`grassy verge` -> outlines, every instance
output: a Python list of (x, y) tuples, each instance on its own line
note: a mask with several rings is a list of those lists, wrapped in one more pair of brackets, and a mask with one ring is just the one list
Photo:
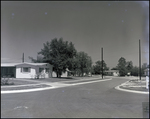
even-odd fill
[(14, 85), (14, 82), (10, 82), (10, 79), (8, 78), (1, 78), (1, 86), (6, 85)]

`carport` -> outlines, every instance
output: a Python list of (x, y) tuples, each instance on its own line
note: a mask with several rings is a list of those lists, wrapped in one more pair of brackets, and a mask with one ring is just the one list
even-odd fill
[(5, 77), (3, 76), (7, 77), (11, 77), (16, 78), (16, 63), (1, 63), (1, 77)]

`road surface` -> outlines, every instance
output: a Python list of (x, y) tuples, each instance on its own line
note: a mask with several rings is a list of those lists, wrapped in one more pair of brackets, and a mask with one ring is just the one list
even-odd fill
[(90, 83), (79, 85), (72, 86), (53, 89), (33, 92), (20, 93), (8, 94), (1, 94), (1, 118), (122, 118), (132, 118), (143, 117), (142, 110), (142, 102), (149, 102), (149, 95), (141, 94), (137, 94), (128, 92), (120, 91), (115, 89), (116, 85), (117, 86), (129, 80), (124, 78), (123, 79), (119, 78), (114, 78), (111, 80), (106, 81)]

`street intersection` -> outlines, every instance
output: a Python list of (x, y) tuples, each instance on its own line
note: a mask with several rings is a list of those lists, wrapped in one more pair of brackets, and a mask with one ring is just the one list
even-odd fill
[[(93, 118), (97, 117), (98, 118), (122, 118), (120, 117), (130, 118), (143, 117), (142, 110), (142, 102), (149, 102), (149, 95), (147, 94), (134, 93), (117, 90), (116, 91), (115, 87), (129, 80), (125, 78), (110, 78), (106, 79), (88, 79), (87, 81), (83, 80), (78, 81), (76, 80), (68, 81), (52, 82), (49, 88), (54, 88), (51, 90), (30, 91), (23, 93), (13, 93), (1, 94), (1, 117), (12, 118), (20, 118), (24, 117), (29, 118), (58, 118), (56, 117), (63, 118), (80, 118), (84, 117)], [(50, 85), (46, 82), (39, 82), (44, 84)], [(34, 88), (37, 89), (43, 89), (41, 88)]]

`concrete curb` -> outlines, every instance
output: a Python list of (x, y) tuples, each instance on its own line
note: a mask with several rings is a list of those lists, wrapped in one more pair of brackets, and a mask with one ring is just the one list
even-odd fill
[(116, 85), (115, 89), (122, 91), (134, 93), (147, 94), (149, 94), (149, 92), (139, 91), (132, 90), (124, 89), (120, 88), (121, 85), (117, 86)]
[(55, 88), (56, 87), (48, 87), (44, 88), (39, 88), (31, 89), (19, 90), (15, 90), (9, 91), (11, 90), (7, 91), (1, 91), (1, 94), (5, 94), (18, 93), (31, 92), (35, 91), (39, 91), (51, 89)]
[(124, 91), (134, 93), (145, 94), (149, 94), (149, 92), (139, 91), (126, 89), (120, 88), (120, 86), (122, 86), (129, 82), (131, 80), (134, 79), (133, 77), (132, 79), (131, 78), (128, 82), (127, 80), (126, 82), (121, 84), (121, 85), (115, 87), (115, 89), (122, 91)]
[(29, 89), (19, 90), (15, 90), (1, 91), (1, 94), (5, 94), (18, 93), (30, 92), (39, 91), (52, 89), (64, 87), (73, 86), (78, 85), (91, 83), (104, 81), (111, 80), (113, 79), (105, 79), (103, 80), (93, 81), (89, 81), (80, 83), (79, 81), (79, 83), (71, 84), (61, 84), (58, 82), (52, 83), (48, 83), (46, 84), (52, 86), (50, 87), (41, 88)]

